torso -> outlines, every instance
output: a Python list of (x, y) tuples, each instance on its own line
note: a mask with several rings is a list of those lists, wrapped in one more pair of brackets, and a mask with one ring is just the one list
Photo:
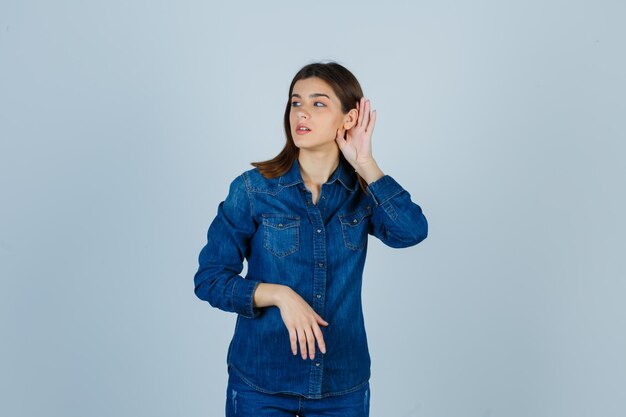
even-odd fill
[[(332, 346), (320, 361), (303, 360), (291, 353), (287, 333), (278, 308), (266, 308), (253, 321), (239, 314), (226, 361), (259, 389), (269, 392), (290, 392), (312, 398), (348, 392), (368, 380), (370, 373), (370, 361), (361, 302), (362, 277), (367, 251), (369, 231), (373, 231), (373, 200), (358, 188), (355, 175), (350, 171), (341, 171), (333, 182), (315, 185), (315, 181), (303, 182), (294, 165), (291, 170), (279, 178), (265, 179), (256, 168), (245, 171), (237, 181), (236, 191), (228, 208), (237, 214), (247, 213), (232, 205), (248, 203), (251, 218), (243, 217), (246, 235), (241, 234), (240, 246), (224, 245), (232, 251), (221, 253), (222, 243), (215, 241), (214, 252), (222, 255), (229, 264), (245, 255), (248, 267), (245, 279), (287, 286), (302, 297), (314, 310), (337, 330), (322, 328), (327, 346)], [(285, 378), (278, 378), (268, 370), (280, 369)], [(239, 218), (232, 218), (239, 230)], [(247, 281), (241, 280), (242, 285), (250, 285)]]

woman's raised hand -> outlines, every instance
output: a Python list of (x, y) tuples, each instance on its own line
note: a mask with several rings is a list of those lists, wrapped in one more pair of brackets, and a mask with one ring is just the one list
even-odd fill
[(344, 136), (345, 129), (337, 129), (336, 141), (340, 150), (348, 162), (356, 169), (360, 166), (368, 163), (373, 159), (371, 141), (376, 119), (376, 110), (370, 112), (370, 100), (362, 97), (357, 104), (358, 115), (358, 119), (355, 125), (347, 131), (346, 140)]

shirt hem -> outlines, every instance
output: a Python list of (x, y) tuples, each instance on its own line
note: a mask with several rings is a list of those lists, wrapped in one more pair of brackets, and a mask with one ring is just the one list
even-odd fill
[(245, 383), (252, 388), (260, 392), (268, 394), (283, 394), (296, 396), (300, 396), (304, 397), (308, 399), (318, 399), (325, 398), (331, 396), (338, 396), (348, 394), (358, 390), (365, 386), (369, 382), (371, 374), (370, 373), (365, 380), (354, 386), (345, 390), (340, 391), (323, 393), (318, 395), (308, 395), (296, 392), (290, 391), (273, 391), (267, 390), (256, 385), (242, 375), (242, 374), (232, 363), (228, 363), (228, 366), (232, 368)]

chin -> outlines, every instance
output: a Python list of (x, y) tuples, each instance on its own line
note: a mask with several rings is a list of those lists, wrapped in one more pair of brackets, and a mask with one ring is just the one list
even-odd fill
[(292, 136), (293, 138), (294, 143), (299, 147), (308, 147), (315, 144), (316, 142), (315, 140), (311, 138), (307, 138), (296, 136)]

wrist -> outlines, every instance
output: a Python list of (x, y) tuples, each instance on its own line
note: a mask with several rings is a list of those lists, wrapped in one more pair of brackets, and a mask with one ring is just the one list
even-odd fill
[(291, 288), (285, 285), (279, 284), (274, 284), (275, 288), (273, 292), (273, 305), (274, 305), (280, 308), (284, 300), (288, 297), (288, 293), (293, 290)]
[(354, 166), (356, 171), (367, 169), (368, 167), (372, 166), (377, 163), (376, 162), (372, 157), (364, 159), (357, 161), (355, 161)]
[(253, 303), (254, 307), (259, 307), (278, 306), (278, 305), (284, 297), (284, 290), (289, 287), (279, 284), (265, 283), (261, 282), (257, 287), (253, 295)]
[(365, 180), (368, 185), (384, 176), (384, 173), (381, 171), (376, 162), (373, 158), (367, 159), (356, 164), (355, 172), (356, 172)]

